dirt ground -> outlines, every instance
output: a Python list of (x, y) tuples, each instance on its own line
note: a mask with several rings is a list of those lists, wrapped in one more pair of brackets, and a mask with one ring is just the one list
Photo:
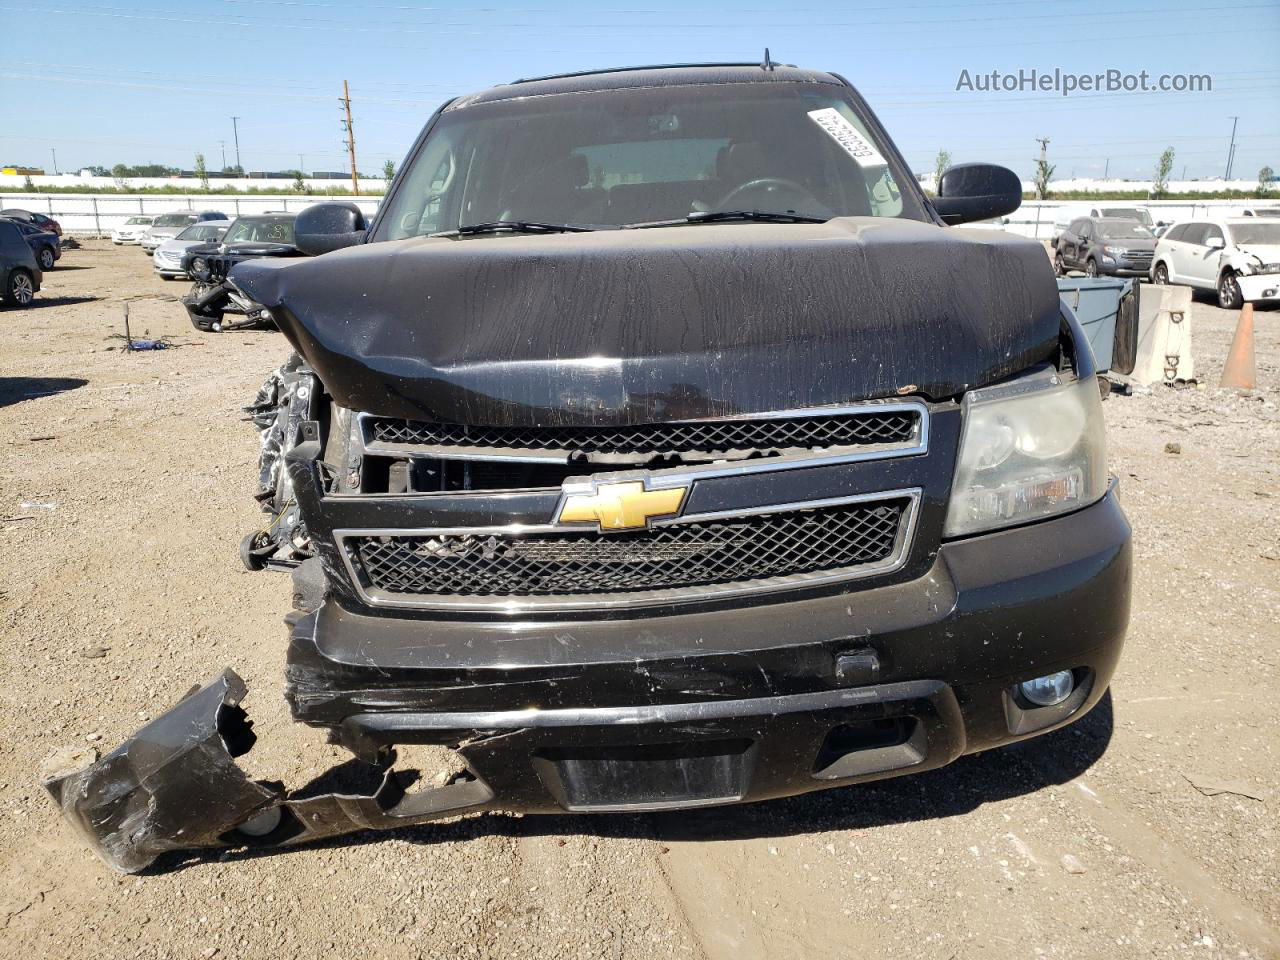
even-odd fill
[[(1280, 408), (1280, 310), (1257, 312), (1258, 391), (1244, 396), (1215, 388), (1238, 315), (1199, 301), (1193, 314), (1197, 372), (1208, 386), (1107, 399), (1111, 465), (1136, 536), (1133, 624), (1109, 700), (1075, 726), (1017, 747), (966, 758), (938, 772), (765, 804), (692, 813), (581, 817), (487, 815), (272, 854), (220, 853), (170, 861), (141, 877), (114, 876), (70, 831), (36, 783), (41, 760), (64, 745), (109, 749), (187, 690), (230, 664), (246, 678), (260, 742), (248, 759), (254, 773), (301, 786), (347, 756), (290, 720), (281, 693), (289, 578), (244, 572), (236, 553), (240, 537), (260, 522), (252, 495), (257, 440), (238, 410), (287, 351), (278, 333), (196, 334), (175, 299), (184, 285), (159, 281), (140, 251), (92, 241), (63, 257), (33, 309), (0, 314), (0, 957), (290, 957), (735, 958), (1280, 957)], [(135, 334), (172, 337), (174, 350), (130, 356), (119, 349), (123, 303), (128, 302)]]

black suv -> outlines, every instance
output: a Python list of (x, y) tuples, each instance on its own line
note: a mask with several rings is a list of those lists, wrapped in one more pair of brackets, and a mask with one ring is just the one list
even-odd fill
[(1057, 276), (1065, 276), (1069, 269), (1083, 270), (1090, 277), (1105, 275), (1146, 277), (1150, 270), (1154, 254), (1156, 239), (1150, 229), (1138, 221), (1129, 219), (1084, 217), (1072, 221), (1055, 242), (1054, 266)]
[[(261, 433), (264, 529), (242, 545), (250, 568), (292, 568), (296, 609), (289, 619), (288, 696), (295, 716), (387, 771), (373, 794), (288, 796), (278, 786), (248, 779), (231, 758), (252, 743), (240, 705), (245, 685), (228, 670), (97, 765), (48, 786), (117, 867), (136, 870), (163, 849), (203, 844), (278, 844), (491, 808), (537, 812), (677, 809), (760, 800), (937, 768), (961, 756), (1043, 733), (1079, 718), (1103, 697), (1120, 652), (1129, 612), (1130, 531), (1107, 476), (1099, 389), (1092, 354), (1038, 243), (1002, 232), (951, 230), (948, 225), (1003, 216), (1018, 207), (1022, 187), (1011, 171), (977, 163), (950, 168), (929, 200), (862, 97), (837, 75), (770, 64), (620, 70), (512, 83), (450, 101), (430, 119), (370, 226), (355, 207), (324, 203), (298, 215), (297, 244), (311, 259), (244, 261), (227, 282), (269, 310), (297, 355), (268, 381), (250, 411)], [(457, 772), (424, 791), (403, 792), (393, 747), (429, 743), (456, 750)]]
[(0, 298), (9, 306), (28, 306), (41, 286), (43, 275), (38, 262), (21, 229), (20, 224), (0, 218)]
[[(189, 247), (181, 258), (181, 270), (193, 279), (193, 285), (182, 301), (193, 325), (199, 330), (207, 332), (249, 328), (271, 328), (273, 324), (270, 314), (225, 281), (232, 267), (247, 260), (262, 258), (287, 258), (301, 255), (294, 242), (294, 222), (297, 215), (288, 213), (239, 216), (219, 240)], [(234, 319), (227, 321), (226, 315), (230, 313)]]

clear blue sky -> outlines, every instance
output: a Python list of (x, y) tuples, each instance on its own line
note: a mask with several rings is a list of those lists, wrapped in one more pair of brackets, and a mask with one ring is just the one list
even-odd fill
[[(776, 60), (844, 73), (867, 97), (916, 171), (930, 170), (939, 147), (954, 159), (1002, 162), (1029, 178), (1039, 136), (1048, 136), (1058, 175), (1101, 176), (1109, 159), (1111, 176), (1149, 177), (1162, 148), (1176, 148), (1174, 176), (1220, 176), (1224, 171), (1233, 115), (1239, 116), (1235, 174), (1252, 179), (1264, 163), (1280, 171), (1280, 0), (1136, 0), (1132, 2), (985, 0), (819, 3), (814, 0), (749, 0), (740, 6), (684, 0), (605, 0), (570, 2), (483, 0), (482, 5), (350, 0), (44, 0), (40, 6), (0, 0), (0, 162), (50, 166), (53, 147), (63, 171), (91, 164), (158, 162), (190, 169), (196, 152), (204, 153), (211, 168), (234, 160), (231, 115), (240, 115), (240, 155), (247, 170), (294, 168), (340, 170), (344, 165), (338, 98), (344, 77), (351, 85), (360, 167), (371, 174), (389, 157), (398, 163), (434, 106), (451, 96), (525, 76), (640, 63), (756, 60), (768, 44)], [(1106, 70), (1212, 74), (1213, 92), (1080, 95), (956, 92), (959, 74), (1024, 69), (1087, 73)]]

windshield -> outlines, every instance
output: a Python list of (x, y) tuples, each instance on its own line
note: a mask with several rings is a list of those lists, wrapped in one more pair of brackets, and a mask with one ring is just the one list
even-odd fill
[(1131, 208), (1117, 207), (1115, 208), (1101, 208), (1101, 216), (1112, 218), (1134, 220), (1146, 226), (1153, 226), (1153, 220), (1148, 210), (1140, 208)]
[(223, 228), (200, 223), (189, 226), (176, 236), (176, 240), (203, 241), (217, 239), (221, 234)]
[(1146, 227), (1136, 222), (1128, 222), (1126, 223), (1108, 224), (1101, 226), (1101, 235), (1107, 239), (1151, 239), (1153, 235)]
[(1260, 223), (1233, 224), (1230, 228), (1235, 244), (1240, 246), (1257, 245), (1280, 245), (1280, 223)]
[(928, 219), (914, 195), (898, 189), (910, 176), (886, 159), (886, 146), (876, 142), (839, 87), (828, 84), (776, 83), (729, 83), (637, 88), (544, 96), (488, 103), (442, 113), (391, 197), (374, 239), (397, 239), (494, 221), (525, 221), (612, 226), (685, 218), (691, 214), (728, 211), (787, 213), (824, 219), (845, 214)]
[(196, 222), (196, 216), (193, 214), (170, 213), (172, 214), (163, 214), (156, 217), (153, 222), (153, 226), (160, 227), (169, 227), (182, 226)]
[(126, 220), (125, 225), (152, 225), (152, 218), (148, 217), (131, 217)]
[(242, 219), (236, 221), (228, 230), (224, 239), (226, 243), (249, 242), (269, 242), (289, 244), (294, 243), (294, 217), (285, 217)]
[(1280, 217), (1280, 208), (1261, 208), (1254, 211), (1253, 215), (1257, 217)]

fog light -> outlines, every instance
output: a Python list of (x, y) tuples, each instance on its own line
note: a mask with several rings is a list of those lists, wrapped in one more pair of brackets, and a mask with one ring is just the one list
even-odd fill
[(1061, 703), (1069, 697), (1074, 688), (1074, 679), (1071, 671), (1061, 671), (1019, 683), (1019, 690), (1025, 699), (1038, 706), (1045, 707), (1054, 706)]

